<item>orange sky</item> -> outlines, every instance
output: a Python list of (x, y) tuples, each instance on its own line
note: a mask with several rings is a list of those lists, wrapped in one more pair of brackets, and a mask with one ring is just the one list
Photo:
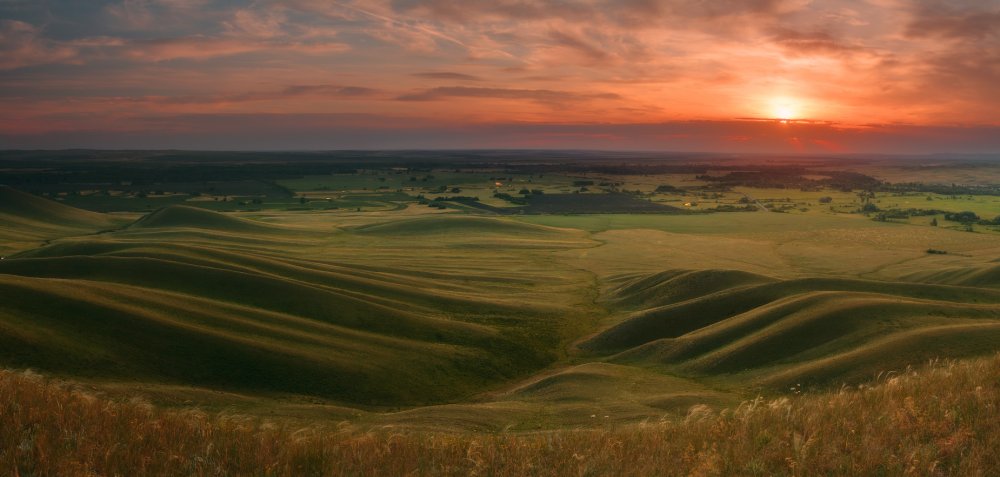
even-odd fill
[(270, 1), (168, 0), (62, 1), (0, 0), (0, 147), (132, 147), (306, 149), (369, 148), (536, 147), (734, 151), (913, 152), (1000, 152), (1000, 1), (804, 0), (584, 0), (438, 0)]

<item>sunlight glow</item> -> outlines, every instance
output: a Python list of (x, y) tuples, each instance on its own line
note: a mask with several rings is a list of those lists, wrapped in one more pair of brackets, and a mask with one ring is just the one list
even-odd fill
[(776, 98), (771, 101), (771, 117), (784, 121), (799, 119), (800, 109), (798, 102), (796, 100), (788, 98)]

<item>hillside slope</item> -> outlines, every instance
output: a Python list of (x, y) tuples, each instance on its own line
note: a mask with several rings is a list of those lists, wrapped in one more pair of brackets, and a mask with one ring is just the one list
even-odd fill
[(128, 220), (117, 219), (107, 215), (74, 208), (58, 202), (23, 192), (5, 185), (0, 185), (0, 256), (36, 246), (38, 242), (67, 236), (89, 234), (122, 226)]
[[(635, 278), (613, 290), (607, 300), (625, 310), (623, 318), (579, 343), (580, 348), (616, 363), (665, 368), (681, 375), (711, 379), (725, 377), (726, 381), (777, 387), (801, 383), (822, 385), (861, 381), (880, 371), (894, 369), (935, 357), (962, 357), (986, 354), (1000, 349), (1000, 289), (828, 278), (777, 280), (739, 272), (717, 271), (682, 272), (672, 271)], [(705, 285), (704, 277), (717, 277)]]
[(29, 223), (43, 224), (55, 227), (70, 227), (88, 229), (96, 229), (113, 225), (114, 221), (104, 214), (79, 209), (62, 204), (58, 202), (26, 193), (5, 185), (0, 185), (0, 214), (5, 220)]
[[(521, 241), (534, 243), (537, 228), (552, 247), (585, 245), (577, 234), (544, 227), (483, 223), (482, 237), (503, 239), (514, 252), (456, 252), (430, 266), (408, 241), (395, 242), (396, 234), (379, 242), (357, 235), (295, 230), (188, 207), (172, 206), (152, 213), (125, 228), (99, 235), (60, 240), (0, 261), (0, 292), (6, 304), (0, 315), (0, 362), (10, 366), (32, 367), (55, 373), (113, 381), (194, 386), (251, 394), (298, 394), (355, 406), (401, 406), (454, 401), (537, 370), (555, 359), (578, 325), (573, 320), (592, 311), (572, 312), (590, 291), (580, 288), (553, 302), (549, 290), (571, 291), (582, 272), (556, 269), (523, 273), (535, 260), (520, 250)], [(357, 248), (380, 244), (375, 252)], [(461, 246), (464, 238), (449, 238)]]

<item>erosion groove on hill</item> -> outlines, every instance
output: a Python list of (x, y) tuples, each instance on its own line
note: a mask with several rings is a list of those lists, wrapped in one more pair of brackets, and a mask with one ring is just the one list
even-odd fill
[[(6, 298), (0, 326), (0, 359), (8, 364), (70, 375), (199, 386), (255, 394), (300, 394), (352, 405), (414, 405), (463, 399), (482, 389), (520, 377), (552, 362), (579, 326), (576, 302), (585, 302), (587, 290), (576, 290), (565, 300), (549, 300), (549, 293), (577, 289), (578, 273), (527, 271), (532, 259), (495, 249), (485, 261), (474, 251), (442, 261), (407, 243), (394, 243), (396, 232), (378, 250), (392, 259), (358, 261), (357, 243), (372, 245), (372, 239), (355, 239), (344, 246), (336, 234), (299, 231), (190, 207), (171, 206), (152, 213), (119, 230), (95, 236), (68, 237), (0, 261), (0, 293)], [(480, 236), (510, 241), (550, 237), (549, 247), (589, 246), (581, 234), (560, 229), (473, 218), (471, 224), (450, 217), (425, 219), (418, 229), (440, 222), (444, 230), (483, 227)]]
[[(1000, 323), (1000, 290), (962, 286), (822, 278), (779, 280), (736, 272), (714, 270), (693, 272), (672, 271), (633, 277), (612, 290), (606, 300), (626, 310), (625, 318), (579, 343), (581, 348), (616, 363), (664, 368), (684, 376), (708, 378), (721, 376), (756, 385), (785, 386), (790, 382), (826, 385), (871, 378), (872, 373), (935, 357), (963, 357), (995, 351)], [(685, 280), (698, 282), (706, 276), (720, 276), (734, 287), (720, 290), (692, 285)], [(664, 282), (671, 285), (666, 292), (657, 293)]]

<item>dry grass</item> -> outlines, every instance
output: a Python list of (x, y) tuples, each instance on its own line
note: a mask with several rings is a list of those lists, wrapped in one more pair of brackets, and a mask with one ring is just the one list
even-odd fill
[(825, 394), (758, 399), (718, 413), (696, 405), (686, 419), (591, 430), (569, 430), (541, 433), (458, 434), (409, 432), (397, 434), (388, 428), (364, 432), (346, 425), (304, 428), (252, 418), (158, 409), (138, 401), (117, 402), (91, 396), (71, 386), (27, 373), (0, 371), (0, 469), (14, 469), (14, 475), (880, 475), (998, 475), (1000, 468), (1000, 358), (996, 357), (971, 361), (936, 363), (921, 370), (883, 376), (877, 384)]

